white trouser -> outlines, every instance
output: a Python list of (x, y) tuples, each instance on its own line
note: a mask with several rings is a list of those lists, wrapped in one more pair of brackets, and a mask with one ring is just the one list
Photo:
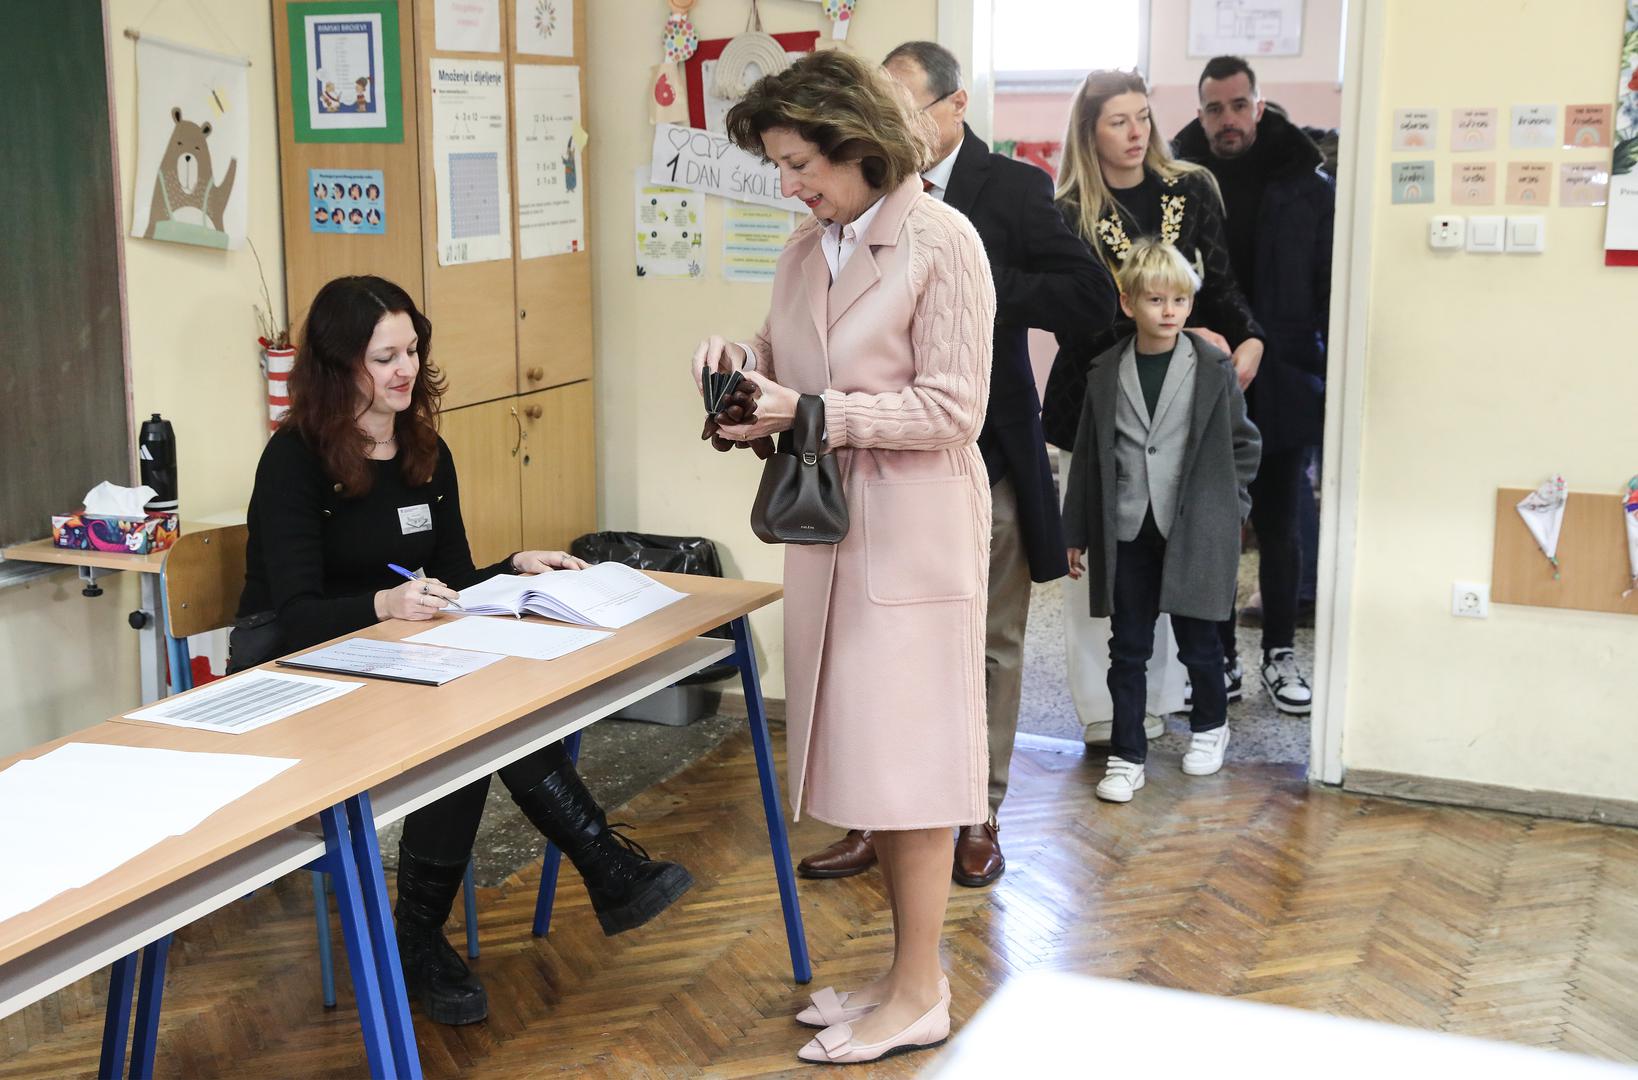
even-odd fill
[[(1110, 619), (1091, 617), (1087, 577), (1079, 579), (1062, 578), (1067, 676), (1078, 717), (1083, 726), (1112, 721), (1112, 703), (1106, 680), (1109, 667)], [(1183, 711), (1187, 672), (1179, 660), (1169, 617), (1163, 613), (1157, 619), (1153, 652), (1148, 665), (1146, 713), (1158, 716)], [(1060, 491), (1065, 489), (1073, 455), (1060, 451)], [(1092, 567), (1088, 572), (1102, 572)]]

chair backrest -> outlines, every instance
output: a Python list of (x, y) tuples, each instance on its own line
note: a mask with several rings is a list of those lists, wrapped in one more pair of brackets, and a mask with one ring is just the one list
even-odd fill
[(248, 527), (241, 524), (202, 531), (184, 532), (167, 553), (162, 576), (162, 586), (168, 636), (179, 639), (232, 625), (244, 586)]

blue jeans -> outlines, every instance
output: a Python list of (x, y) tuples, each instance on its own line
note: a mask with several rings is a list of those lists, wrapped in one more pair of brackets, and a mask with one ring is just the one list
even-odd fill
[[(1135, 541), (1117, 543), (1111, 626), (1110, 659), (1107, 680), (1113, 706), (1111, 755), (1139, 764), (1146, 760), (1147, 738), (1143, 727), (1147, 692), (1146, 670), (1154, 645), (1154, 626), (1158, 616), (1166, 543), (1150, 514)], [(1193, 689), (1192, 732), (1205, 732), (1226, 724), (1227, 694), (1224, 679), (1224, 659), (1218, 623), (1172, 614), (1171, 619), (1180, 660), (1190, 673)]]

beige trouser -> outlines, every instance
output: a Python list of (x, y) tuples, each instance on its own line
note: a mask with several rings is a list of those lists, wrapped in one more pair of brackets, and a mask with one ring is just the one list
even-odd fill
[[(1091, 617), (1088, 581), (1084, 575), (1080, 580), (1062, 579), (1067, 674), (1074, 705), (1083, 728), (1096, 723), (1111, 723), (1113, 708), (1108, 686), (1110, 619)], [(1156, 623), (1154, 650), (1148, 665), (1146, 713), (1158, 716), (1182, 711), (1187, 673), (1178, 658), (1169, 616), (1162, 613)], [(1060, 489), (1066, 489), (1073, 455), (1060, 451)]]
[(985, 656), (986, 697), (990, 770), (988, 794), (992, 818), (997, 813), (1006, 793), (1020, 707), (1024, 643), (1031, 592), (1031, 579), (1019, 521), (1016, 494), (1009, 478), (1003, 478), (992, 486), (992, 523)]

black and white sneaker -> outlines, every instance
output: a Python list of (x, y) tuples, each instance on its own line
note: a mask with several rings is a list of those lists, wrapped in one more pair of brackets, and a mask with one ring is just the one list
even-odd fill
[[(1231, 703), (1242, 699), (1244, 692), (1243, 684), (1244, 674), (1242, 665), (1237, 657), (1231, 661), (1226, 659), (1224, 673), (1227, 700)], [(1184, 696), (1184, 710), (1193, 708), (1192, 681), (1186, 676)]]
[(1312, 689), (1298, 668), (1293, 648), (1279, 648), (1265, 652), (1261, 670), (1261, 678), (1278, 711), (1292, 715), (1306, 715), (1312, 712)]

